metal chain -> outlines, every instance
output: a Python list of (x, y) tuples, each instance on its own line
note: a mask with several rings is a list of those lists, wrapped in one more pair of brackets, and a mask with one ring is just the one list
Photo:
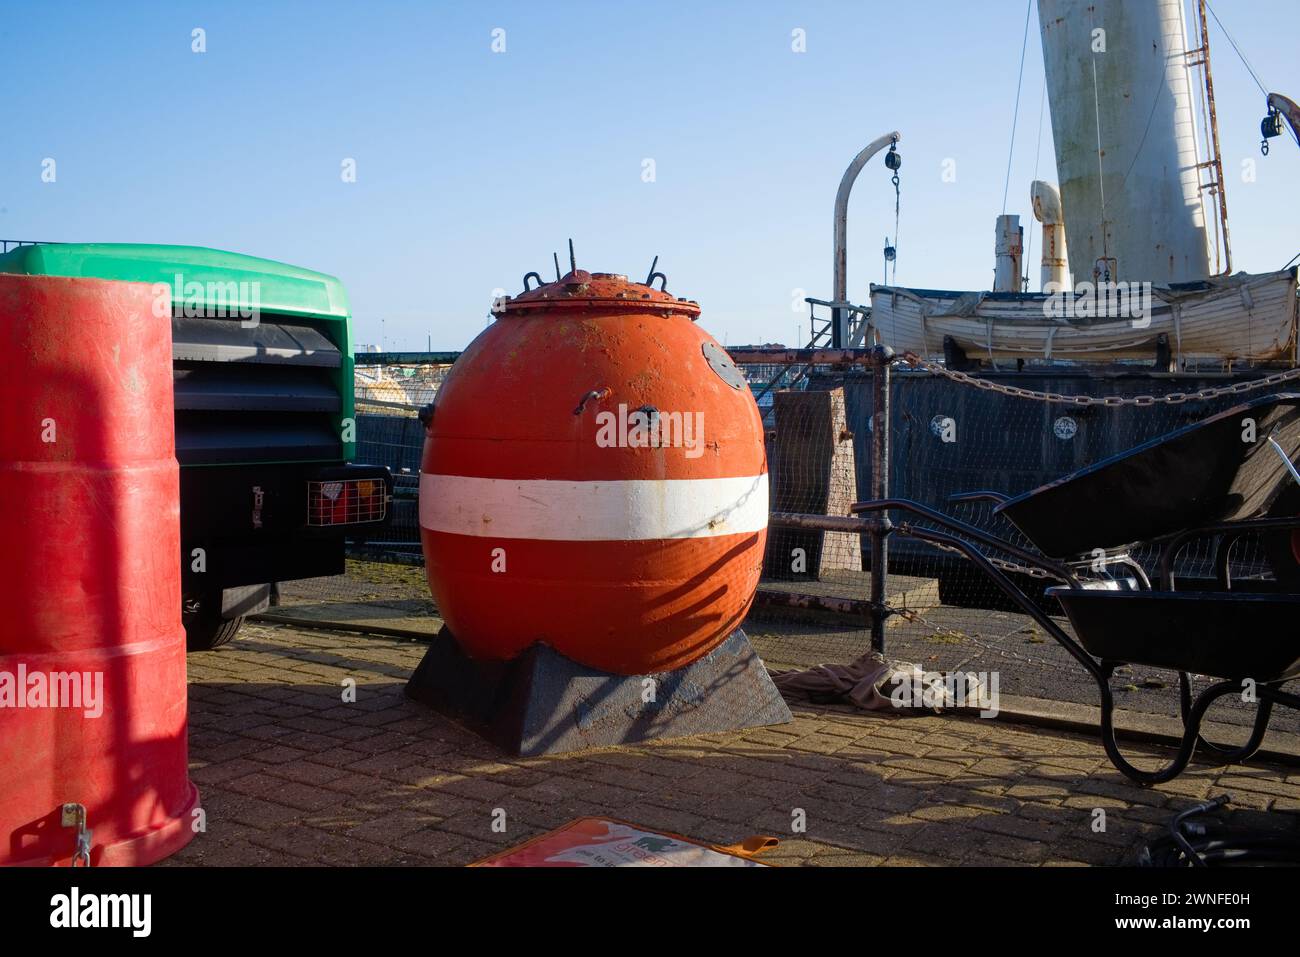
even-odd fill
[(1011, 561), (986, 556), (991, 563), (1000, 570), (1025, 576), (1033, 579), (1059, 581), (1057, 576), (1042, 569), (1023, 566)]
[(896, 285), (897, 278), (896, 274), (897, 268), (897, 252), (899, 244), (900, 207), (901, 201), (900, 178), (896, 170), (892, 175), (891, 182), (894, 187), (896, 196), (895, 211), (895, 230), (893, 240), (893, 244), (895, 251), (895, 258), (892, 264), (892, 282)]
[(1068, 396), (1058, 393), (1037, 391), (998, 383), (966, 374), (929, 361), (911, 352), (906, 352), (900, 358), (912, 366), (975, 388), (1008, 396), (1066, 405), (1118, 407), (1128, 406), (1145, 407), (1161, 404), (1174, 405), (1217, 398), (1224, 395), (1240, 394), (1300, 379), (1300, 368), (1291, 369), (1256, 380), (1236, 382), (1230, 385), (1203, 389), (1193, 392), (1175, 392), (1160, 396), (1145, 395), (1133, 396), (1110, 396), (1100, 397), (1081, 395)]
[[(969, 641), (978, 647), (1004, 658), (1010, 658), (1024, 663), (1041, 665), (1061, 671), (1073, 670), (1059, 663), (1045, 659), (1035, 659), (996, 647), (967, 632), (949, 628), (943, 628), (926, 618), (919, 612), (912, 609), (899, 609), (894, 613), (905, 620), (922, 625), (939, 633), (956, 636)], [(986, 556), (990, 563), (1004, 572), (1010, 572), (1041, 580), (1058, 580), (1056, 576), (1042, 569), (1027, 567), (1011, 561), (990, 556)], [(965, 553), (954, 547), (931, 541), (929, 544), (940, 550), (958, 555), (964, 560), (969, 561), (969, 557)]]
[[(989, 556), (985, 556), (991, 564), (1003, 571), (1015, 573), (1036, 579), (1057, 581), (1062, 580), (1058, 576), (1039, 568), (1024, 566), (1011, 561)], [(966, 561), (970, 560), (968, 556), (958, 548), (936, 542), (928, 542), (926, 543), (939, 550), (954, 554)]]

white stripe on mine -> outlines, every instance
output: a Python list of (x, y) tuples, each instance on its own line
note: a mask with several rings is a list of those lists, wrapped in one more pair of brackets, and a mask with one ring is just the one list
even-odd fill
[(422, 473), (419, 498), (420, 525), (428, 530), (481, 537), (566, 541), (638, 541), (711, 537), (759, 531), (768, 525), (768, 475), (704, 479), (577, 481), (499, 479)]

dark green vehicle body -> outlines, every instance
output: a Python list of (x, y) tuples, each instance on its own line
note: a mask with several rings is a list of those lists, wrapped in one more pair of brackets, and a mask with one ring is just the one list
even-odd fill
[[(181, 468), (182, 588), (191, 647), (209, 647), (229, 639), (237, 619), (266, 607), (271, 583), (343, 572), (345, 535), (359, 535), (380, 521), (318, 525), (308, 521), (309, 485), (319, 488), (373, 477), (385, 483), (385, 504), (392, 487), (386, 470), (348, 464), (355, 452), (353, 352), (349, 306), (342, 284), (332, 276), (269, 260), (200, 247), (122, 244), (25, 244), (0, 254), (0, 272), (95, 278), (151, 284), (158, 294), (160, 322), (171, 316), (177, 460)], [(203, 638), (207, 631), (221, 634), (216, 643)]]

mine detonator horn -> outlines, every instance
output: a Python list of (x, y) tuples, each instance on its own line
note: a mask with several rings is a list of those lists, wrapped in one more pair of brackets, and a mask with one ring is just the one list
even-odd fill
[(660, 290), (666, 292), (666, 274), (656, 271), (657, 263), (659, 257), (656, 255), (653, 260), (646, 280), (643, 285), (653, 288), (654, 281), (657, 279), (661, 280)]

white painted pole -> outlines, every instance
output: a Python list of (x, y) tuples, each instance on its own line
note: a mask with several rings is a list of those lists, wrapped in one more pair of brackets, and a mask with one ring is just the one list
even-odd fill
[(837, 331), (834, 341), (837, 347), (842, 347), (849, 341), (848, 312), (843, 306), (847, 301), (847, 211), (850, 194), (857, 176), (868, 161), (879, 152), (900, 139), (900, 134), (896, 131), (875, 139), (856, 155), (844, 173), (835, 197), (833, 249), (833, 281), (834, 319)]

